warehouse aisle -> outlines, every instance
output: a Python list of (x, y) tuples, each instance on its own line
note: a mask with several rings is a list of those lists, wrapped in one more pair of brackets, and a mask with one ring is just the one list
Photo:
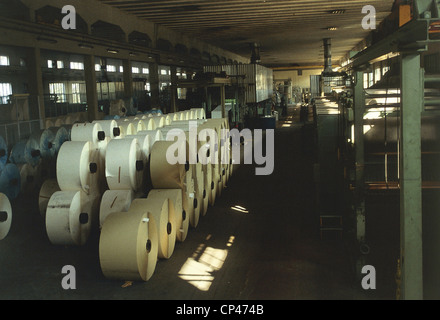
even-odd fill
[[(229, 186), (215, 204), (201, 220), (197, 229), (191, 229), (185, 243), (177, 243), (172, 259), (159, 261), (153, 278), (148, 283), (127, 283), (107, 280), (100, 272), (98, 252), (99, 235), (95, 234), (85, 247), (59, 247), (51, 245), (47, 238), (42, 220), (35, 205), (35, 199), (20, 198), (14, 205), (15, 214), (10, 235), (0, 243), (0, 299), (83, 299), (182, 300), (203, 299), (242, 300), (341, 299), (367, 299), (372, 298), (354, 284), (349, 256), (341, 242), (321, 242), (317, 230), (317, 220), (314, 214), (313, 165), (310, 157), (301, 151), (301, 125), (292, 119), (292, 123), (276, 131), (275, 171), (271, 176), (261, 177), (255, 176), (253, 166), (242, 166), (231, 178)], [(77, 281), (75, 290), (64, 290), (61, 285), (64, 276), (61, 272), (64, 265), (73, 265), (76, 270)], [(300, 114), (296, 109), (295, 117)]]

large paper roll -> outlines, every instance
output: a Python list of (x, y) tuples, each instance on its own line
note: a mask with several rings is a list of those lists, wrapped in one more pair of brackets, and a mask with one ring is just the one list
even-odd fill
[(176, 240), (179, 242), (184, 242), (187, 238), (189, 227), (189, 218), (183, 208), (183, 204), (182, 195), (183, 193), (181, 189), (154, 189), (149, 192), (148, 197), (153, 198), (163, 199), (167, 199), (172, 202), (172, 206), (173, 207), (169, 206), (170, 210), (174, 209), (174, 212), (176, 220), (176, 224), (175, 224), (177, 228), (176, 233)]
[(3, 137), (1, 135), (0, 137), (0, 170), (6, 165), (8, 158), (8, 149), (5, 141)]
[(147, 129), (146, 125), (144, 121), (140, 119), (136, 119), (136, 120), (129, 121), (132, 123), (136, 130), (136, 132), (142, 131), (146, 131)]
[[(11, 163), (17, 164), (23, 164), (27, 163), (25, 156), (27, 140), (25, 140), (17, 143), (13, 146), (10, 155), (9, 159)], [(6, 163), (5, 161), (4, 166)]]
[(135, 126), (129, 121), (124, 120), (126, 119), (119, 119), (121, 120), (117, 120), (118, 125), (120, 129), (121, 135), (121, 137), (123, 137), (137, 134), (137, 131)]
[(213, 195), (212, 189), (213, 191), (214, 185), (214, 184), (212, 180), (212, 166), (209, 164), (203, 166), (204, 184), (204, 189), (206, 193), (204, 199), (205, 212), (206, 210), (207, 212), (209, 204), (214, 203), (215, 203), (215, 196), (214, 194), (214, 199), (212, 199)]
[(145, 166), (140, 147), (137, 139), (129, 139), (116, 140), (111, 140), (107, 147), (106, 158), (106, 178), (109, 188), (113, 190), (130, 190), (139, 191), (142, 186)]
[(20, 177), (21, 185), (20, 192), (23, 194), (31, 194), (35, 192), (40, 184), (41, 178), (41, 165), (34, 167), (28, 164), (19, 164), (17, 166), (20, 172)]
[(107, 217), (113, 213), (124, 212), (128, 212), (132, 202), (135, 198), (135, 193), (131, 190), (106, 190), (101, 199), (99, 216), (100, 224), (101, 229)]
[(194, 182), (191, 171), (188, 171), (185, 176), (184, 182), (183, 197), (183, 205), (185, 211), (189, 217), (189, 221), (191, 226), (195, 228), (198, 226), (199, 219), (200, 215), (200, 211), (195, 209), (198, 207), (197, 199), (195, 195), (195, 191)]
[(169, 259), (172, 255), (174, 251), (176, 240), (176, 233), (177, 229), (174, 208), (170, 210), (169, 207), (170, 202), (166, 199), (165, 199), (151, 195), (146, 199), (135, 199), (132, 203), (129, 210), (129, 214), (147, 211), (151, 213), (155, 220), (158, 233), (159, 244), (158, 251), (158, 258), (163, 259)]
[(68, 130), (64, 127), (52, 127), (48, 129), (54, 136), (51, 143), (52, 143), (51, 147), (53, 155), (51, 156), (53, 157), (57, 156), (61, 147), (65, 142), (70, 140)]
[(157, 129), (155, 121), (150, 117), (146, 117), (141, 120), (144, 122), (146, 129), (146, 131), (150, 131), (155, 130)]
[(0, 176), (0, 192), (6, 195), (10, 201), (11, 201), (17, 198), (20, 192), (21, 188), (21, 179), (20, 172), (16, 164), (7, 163), (4, 167), (2, 171), (1, 169)]
[(152, 143), (152, 139), (150, 135), (134, 135), (132, 136), (128, 136), (127, 138), (137, 139), (141, 150), (143, 160), (145, 165), (146, 165), (149, 159), (151, 151)]
[(91, 185), (91, 175), (98, 173), (98, 163), (92, 162), (91, 155), (90, 142), (80, 142), (68, 141), (63, 144), (60, 150), (57, 161), (57, 180), (61, 190), (66, 191), (75, 191), (82, 190), (87, 193), (90, 193)]
[(81, 191), (60, 191), (54, 193), (51, 197), (48, 204), (46, 212), (46, 231), (51, 243), (55, 245), (84, 245), (90, 236), (92, 221), (91, 213), (92, 209), (88, 195)]
[(154, 120), (156, 128), (158, 129), (164, 127), (165, 125), (165, 117), (163, 116), (155, 116), (151, 118)]
[(151, 146), (157, 141), (161, 141), (165, 140), (165, 139), (160, 129), (156, 130), (150, 130), (138, 132), (137, 135), (146, 135), (150, 136), (151, 140)]
[(103, 130), (102, 126), (98, 123), (77, 123), (72, 126), (71, 135), (71, 141), (90, 141), (93, 146), (97, 146), (99, 142), (104, 140), (106, 136), (105, 132)]
[(107, 218), (102, 228), (99, 243), (99, 256), (101, 269), (105, 277), (112, 279), (127, 281), (148, 281), (154, 273), (158, 258), (158, 237), (156, 224), (153, 215), (146, 210), (142, 210), (128, 214), (124, 212), (120, 213), (114, 213)]
[(195, 119), (206, 119), (206, 113), (204, 109), (205, 108), (193, 108), (195, 109), (190, 109), (194, 111), (194, 115)]
[(45, 218), (46, 214), (47, 207), (50, 199), (55, 192), (61, 191), (59, 187), (58, 183), (56, 179), (48, 179), (43, 182), (43, 183), (40, 189), (38, 203), (39, 201), (39, 211), (42, 217)]
[(167, 158), (167, 152), (172, 146), (174, 149), (174, 144), (182, 148), (182, 150), (186, 148), (186, 142), (179, 140), (181, 142), (167, 141), (157, 141), (152, 148), (150, 158), (150, 173), (153, 186), (156, 189), (184, 189), (184, 180), (186, 172), (190, 167), (186, 164), (182, 164), (178, 162), (175, 164), (170, 164)]
[(193, 178), (194, 176), (196, 195), (200, 212), (200, 215), (205, 216), (207, 212), (209, 200), (208, 199), (207, 193), (205, 189), (205, 181), (203, 169), (203, 165), (201, 163), (197, 163), (194, 167), (194, 171)]
[(123, 100), (121, 99), (117, 100), (112, 100), (110, 103), (110, 115), (122, 117), (126, 115), (127, 111), (127, 109)]
[(42, 156), (40, 148), (40, 144), (39, 140), (35, 139), (35, 137), (30, 137), (27, 141), (26, 143), (25, 150), (24, 154), (26, 162), (27, 163), (31, 164), (32, 166), (36, 166), (40, 163), (41, 163)]
[(121, 134), (121, 130), (118, 125), (117, 121), (113, 120), (101, 120), (99, 121), (93, 121), (93, 123), (97, 123), (101, 125), (102, 129), (105, 133), (106, 138), (115, 139), (120, 138)]
[(11, 226), (12, 220), (12, 208), (9, 200), (7, 196), (1, 193), (0, 194), (0, 240), (2, 240), (9, 234)]

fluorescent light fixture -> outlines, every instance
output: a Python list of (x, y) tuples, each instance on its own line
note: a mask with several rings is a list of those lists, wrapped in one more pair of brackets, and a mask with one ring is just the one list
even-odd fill
[(107, 49), (107, 51), (108, 53), (117, 54), (119, 53), (119, 50), (113, 49)]
[(85, 49), (94, 49), (94, 46), (87, 44), (81, 43), (77, 45), (80, 46), (78, 47)]

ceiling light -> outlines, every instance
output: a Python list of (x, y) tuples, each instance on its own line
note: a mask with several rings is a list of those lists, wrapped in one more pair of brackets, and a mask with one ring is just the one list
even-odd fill
[(119, 53), (119, 51), (115, 49), (107, 49), (107, 52), (110, 53), (115, 54)]
[(344, 9), (337, 9), (329, 11), (330, 14), (343, 14), (347, 11)]
[(339, 30), (338, 29), (338, 28), (334, 26), (330, 26), (332, 27), (327, 27), (326, 30), (333, 31)]
[(81, 43), (77, 45), (80, 46), (78, 47), (85, 49), (91, 49), (95, 48), (93, 46), (88, 44)]

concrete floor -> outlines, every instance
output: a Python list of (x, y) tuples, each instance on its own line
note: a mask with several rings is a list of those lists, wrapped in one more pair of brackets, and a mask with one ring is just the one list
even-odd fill
[[(270, 176), (264, 177), (255, 176), (253, 166), (243, 166), (235, 173), (221, 197), (201, 220), (198, 228), (190, 230), (187, 240), (183, 243), (177, 243), (174, 253), (170, 260), (158, 262), (155, 273), (150, 281), (145, 283), (136, 282), (124, 288), (124, 281), (107, 280), (101, 273), (98, 254), (99, 235), (95, 234), (85, 247), (59, 247), (51, 245), (45, 232), (44, 222), (39, 214), (35, 199), (22, 197), (13, 203), (14, 213), (12, 229), (8, 237), (0, 243), (0, 299), (77, 299), (183, 300), (316, 300), (393, 299), (392, 291), (379, 286), (377, 291), (363, 291), (353, 271), (352, 259), (344, 241), (321, 241), (318, 232), (318, 223), (314, 208), (313, 161), (300, 150), (301, 126), (296, 120), (299, 113), (296, 109), (293, 126), (276, 130), (275, 172)], [(75, 266), (77, 274), (77, 290), (64, 291), (61, 285), (63, 275), (61, 271), (65, 265)], [(250, 213), (243, 213), (230, 209), (237, 205), (246, 208)]]

